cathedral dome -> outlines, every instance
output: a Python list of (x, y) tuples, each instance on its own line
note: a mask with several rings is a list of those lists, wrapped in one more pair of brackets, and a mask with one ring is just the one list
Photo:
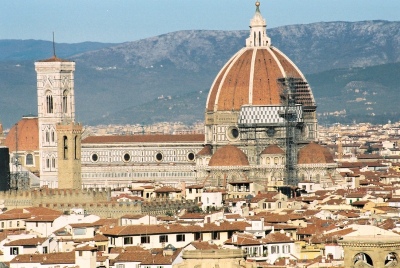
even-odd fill
[[(237, 52), (225, 65), (220, 71), (216, 77), (210, 89), (206, 105), (206, 112), (233, 111), (239, 111), (242, 105), (266, 106), (271, 105), (282, 105), (282, 87), (277, 79), (290, 77), (301, 79), (302, 82), (307, 82), (304, 76), (297, 66), (283, 53), (278, 49), (272, 46), (270, 38), (266, 35), (266, 24), (259, 10), (259, 1), (256, 4), (256, 12), (250, 23), (250, 36), (246, 40), (246, 46)], [(307, 83), (306, 86), (296, 99), (296, 102), (306, 107), (315, 107), (315, 102), (310, 88)]]
[(272, 144), (270, 145), (264, 149), (261, 153), (261, 155), (272, 155), (270, 154), (276, 155), (281, 154), (285, 154), (285, 152), (278, 146), (274, 144)]
[(226, 145), (224, 146), (219, 148), (214, 154), (211, 158), (209, 162), (209, 166), (248, 166), (249, 162), (245, 153), (238, 148), (232, 145)]
[(332, 155), (328, 149), (320, 145), (313, 142), (308, 144), (299, 150), (298, 157), (298, 164), (322, 164), (335, 163)]
[(5, 140), (5, 145), (9, 148), (10, 152), (15, 151), (18, 146), (18, 151), (35, 151), (39, 149), (39, 138), (38, 117), (23, 117), (20, 121), (11, 128)]

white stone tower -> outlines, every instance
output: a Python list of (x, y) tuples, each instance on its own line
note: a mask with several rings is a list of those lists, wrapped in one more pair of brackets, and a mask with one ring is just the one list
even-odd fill
[(60, 59), (54, 56), (52, 58), (35, 62), (35, 69), (37, 73), (38, 118), (39, 130), (40, 169), (40, 186), (47, 186), (50, 188), (58, 188), (57, 174), (58, 170), (57, 155), (57, 141), (56, 124), (63, 122), (75, 122), (74, 78), (75, 62)]

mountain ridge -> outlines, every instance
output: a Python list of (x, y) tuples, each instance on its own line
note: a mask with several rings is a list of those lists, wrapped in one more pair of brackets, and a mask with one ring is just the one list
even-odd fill
[[(78, 52), (67, 57), (76, 62), (75, 85), (77, 119), (85, 124), (105, 119), (108, 115), (122, 113), (127, 109), (150, 102), (162, 95), (177, 96), (192, 92), (208, 92), (212, 82), (221, 68), (244, 45), (249, 31), (229, 31), (185, 30), (121, 44), (111, 44), (95, 45), (92, 50), (89, 43), (81, 47), (77, 46), (68, 49), (69, 53)], [(266, 30), (273, 44), (290, 58), (308, 78), (315, 96), (319, 90), (309, 75), (331, 70), (365, 67), (400, 62), (400, 22), (380, 21), (357, 22), (326, 22), (278, 27)], [(3, 95), (0, 101), (0, 120), (7, 126), (17, 122), (21, 116), (36, 110), (36, 75), (34, 69), (33, 55), (38, 55), (43, 58), (49, 58), (48, 41), (45, 48), (29, 54), (26, 47), (18, 53), (18, 45), (14, 46), (17, 50), (0, 58), (0, 90)], [(329, 95), (329, 89), (338, 91), (335, 85), (331, 83), (323, 86), (322, 92)], [(326, 103), (318, 103), (318, 110), (325, 111)], [(377, 107), (376, 114), (385, 114), (384, 107)], [(22, 60), (17, 56), (28, 53), (27, 59)], [(387, 101), (393, 101), (394, 96), (383, 97)], [(57, 56), (63, 57), (57, 44)], [(154, 110), (153, 118), (159, 117)]]

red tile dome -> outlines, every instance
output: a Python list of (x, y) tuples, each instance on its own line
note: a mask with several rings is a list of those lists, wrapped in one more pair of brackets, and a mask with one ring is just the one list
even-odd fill
[(308, 144), (299, 150), (298, 157), (298, 164), (320, 164), (335, 163), (335, 162), (332, 155), (328, 149), (320, 145), (313, 142)]
[(209, 162), (209, 166), (248, 166), (249, 162), (247, 157), (243, 151), (236, 147), (232, 145), (226, 145), (222, 147), (221, 147), (214, 153)]
[(274, 144), (270, 145), (264, 149), (261, 153), (261, 155), (274, 154), (274, 155), (279, 154), (285, 154), (285, 152), (278, 146)]
[(9, 149), (11, 151), (15, 151), (18, 145), (18, 151), (35, 151), (39, 149), (39, 138), (38, 117), (23, 117), (20, 121), (11, 128), (5, 140), (5, 144)]
[[(225, 65), (217, 75), (210, 89), (206, 105), (206, 112), (231, 111), (239, 111), (242, 105), (254, 105), (258, 106), (275, 105), (281, 105), (282, 88), (277, 79), (286, 77), (299, 78), (304, 82), (307, 82), (304, 76), (299, 69), (286, 55), (276, 48), (271, 45), (271, 41), (266, 32), (266, 23), (261, 15), (258, 4), (256, 7), (256, 12), (250, 24), (250, 36), (246, 41), (246, 46), (237, 52)], [(310, 87), (307, 86), (296, 101), (300, 104), (313, 107), (316, 105)]]

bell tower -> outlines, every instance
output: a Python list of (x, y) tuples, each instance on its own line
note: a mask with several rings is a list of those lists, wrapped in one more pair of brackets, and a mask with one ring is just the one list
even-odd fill
[(35, 69), (37, 73), (38, 120), (39, 132), (40, 168), (40, 186), (46, 186), (50, 188), (58, 188), (57, 178), (58, 166), (58, 161), (56, 125), (62, 122), (75, 122), (74, 80), (75, 62), (65, 60), (58, 58), (54, 55), (52, 58), (35, 62)]
[(82, 182), (81, 179), (81, 142), (82, 126), (79, 124), (71, 122), (60, 122), (56, 127), (58, 146), (58, 188), (61, 189), (81, 189)]

